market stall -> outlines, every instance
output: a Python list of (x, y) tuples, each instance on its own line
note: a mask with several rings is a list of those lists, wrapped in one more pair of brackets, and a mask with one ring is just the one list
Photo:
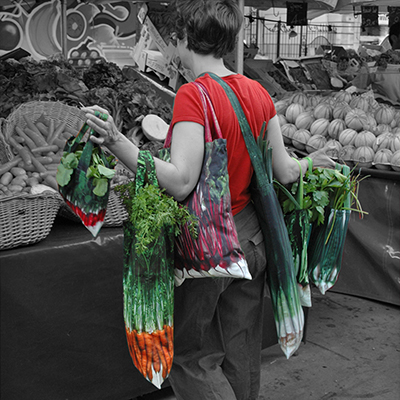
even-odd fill
[[(123, 235), (120, 221), (104, 226), (97, 237), (93, 238), (78, 221), (65, 217), (53, 201), (57, 216), (47, 224), (48, 231), (43, 238), (16, 246), (5, 244), (11, 235), (0, 225), (1, 250), (0, 254), (1, 294), (1, 311), (2, 395), (8, 399), (30, 398), (32, 393), (39, 399), (69, 398), (80, 399), (116, 398), (127, 399), (155, 390), (134, 367), (127, 348), (122, 307), (122, 247)], [(359, 199), (366, 214), (361, 220), (357, 212), (352, 213), (349, 223), (340, 278), (331, 290), (399, 305), (398, 271), (399, 267), (399, 228), (400, 110), (397, 104), (382, 102), (372, 90), (338, 90), (344, 86), (337, 62), (328, 51), (314, 57), (280, 60), (274, 65), (271, 60), (255, 60), (253, 49), (246, 48), (248, 56), (243, 61), (232, 55), (225, 60), (239, 70), (243, 67), (245, 75), (258, 80), (272, 95), (279, 115), (283, 136), (289, 151), (305, 156), (328, 144), (330, 155), (339, 163), (355, 167), (353, 175), (369, 176), (359, 186)], [(79, 71), (62, 59), (45, 62), (23, 59), (19, 62), (0, 60), (1, 74), (9, 83), (0, 98), (1, 133), (0, 138), (0, 162), (5, 172), (8, 161), (16, 168), (25, 168), (23, 144), (28, 144), (30, 124), (17, 112), (28, 103), (59, 103), (74, 108), (81, 104), (89, 105), (95, 102), (111, 110), (126, 136), (143, 149), (150, 149), (155, 155), (162, 144), (162, 140), (151, 140), (145, 135), (141, 122), (147, 113), (157, 114), (168, 123), (175, 90), (193, 77), (180, 65), (173, 47), (158, 24), (144, 14), (137, 46), (132, 54), (133, 64), (121, 69), (102, 59)], [(27, 173), (34, 183), (23, 184), (15, 171), (1, 182), (1, 203), (6, 208), (7, 197), (33, 195), (27, 201), (41, 196), (30, 192), (37, 184), (51, 185), (55, 176), (54, 166), (60, 162), (63, 142), (78, 130), (83, 119), (73, 119), (57, 141), (46, 142), (53, 147)], [(264, 335), (263, 348), (275, 344), (277, 340), (270, 299), (265, 296)], [(30, 115), (34, 124), (45, 122), (41, 110)], [(60, 114), (51, 111), (50, 115), (60, 125)], [(26, 93), (21, 94), (16, 88), (26, 87)], [(29, 208), (18, 213), (29, 213)]]

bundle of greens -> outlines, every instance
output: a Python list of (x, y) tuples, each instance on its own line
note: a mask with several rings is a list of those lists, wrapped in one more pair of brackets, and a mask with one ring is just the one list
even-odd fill
[(136, 190), (136, 185), (134, 181), (116, 186), (114, 190), (120, 197), (129, 217), (129, 221), (135, 226), (137, 240), (136, 247), (136, 251), (140, 254), (147, 250), (149, 245), (157, 238), (165, 226), (169, 226), (173, 228), (173, 232), (175, 236), (181, 234), (180, 227), (188, 222), (193, 238), (197, 235), (195, 218), (188, 212), (186, 208), (179, 205), (172, 197), (167, 195), (164, 190), (152, 184), (147, 183), (143, 187)]
[[(336, 283), (340, 272), (342, 256), (349, 218), (351, 211), (355, 211), (362, 215), (367, 213), (362, 210), (358, 197), (359, 185), (362, 179), (351, 174), (348, 167), (337, 164), (335, 169), (323, 168), (316, 168), (307, 172), (304, 180), (302, 209), (307, 211), (312, 228), (307, 250), (308, 266), (308, 273), (311, 280), (323, 294)], [(284, 215), (289, 215), (299, 208), (299, 204), (293, 197), (297, 192), (299, 183), (295, 182), (287, 191), (283, 190), (281, 185), (276, 183)]]

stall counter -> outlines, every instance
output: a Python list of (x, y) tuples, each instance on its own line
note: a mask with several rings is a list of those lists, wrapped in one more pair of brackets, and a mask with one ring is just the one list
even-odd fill
[[(33, 245), (0, 251), (1, 297), (1, 398), (9, 400), (29, 399), (34, 400), (129, 400), (158, 389), (143, 378), (132, 363), (126, 342), (123, 315), (122, 271), (123, 267), (123, 228), (102, 228), (97, 238), (93, 238), (82, 224), (57, 217), (50, 234), (45, 240)], [(277, 344), (276, 330), (269, 298), (265, 297), (264, 333), (263, 348)]]

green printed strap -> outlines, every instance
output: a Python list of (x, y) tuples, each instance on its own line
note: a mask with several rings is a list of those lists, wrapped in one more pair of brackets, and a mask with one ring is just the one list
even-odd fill
[(250, 157), (258, 180), (261, 182), (268, 177), (261, 152), (261, 151), (257, 145), (246, 117), (241, 106), (239, 101), (237, 97), (229, 85), (221, 78), (217, 75), (213, 73), (208, 73), (210, 77), (219, 83), (223, 88), (232, 104), (234, 110), (237, 116)]
[(141, 188), (147, 183), (153, 184), (154, 186), (159, 187), (156, 172), (154, 160), (152, 154), (147, 150), (140, 150), (138, 155), (136, 176), (135, 180), (136, 184), (136, 192)]

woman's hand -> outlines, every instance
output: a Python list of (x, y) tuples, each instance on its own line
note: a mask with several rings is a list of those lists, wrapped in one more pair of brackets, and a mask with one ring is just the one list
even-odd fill
[(309, 154), (308, 156), (312, 159), (314, 168), (315, 167), (330, 168), (335, 168), (336, 163), (335, 162), (335, 161), (330, 158), (326, 153), (329, 149), (333, 149), (336, 147), (332, 144), (327, 143), (327, 145), (320, 149), (316, 151)]
[[(87, 120), (86, 123), (90, 127), (95, 131), (98, 136), (92, 135), (90, 136), (90, 140), (100, 145), (105, 144), (103, 145), (112, 144), (117, 142), (122, 134), (119, 132), (112, 117), (107, 110), (96, 105), (94, 106), (80, 108), (84, 112), (85, 112)], [(95, 115), (96, 110), (97, 111), (107, 116), (107, 120), (105, 121)]]

